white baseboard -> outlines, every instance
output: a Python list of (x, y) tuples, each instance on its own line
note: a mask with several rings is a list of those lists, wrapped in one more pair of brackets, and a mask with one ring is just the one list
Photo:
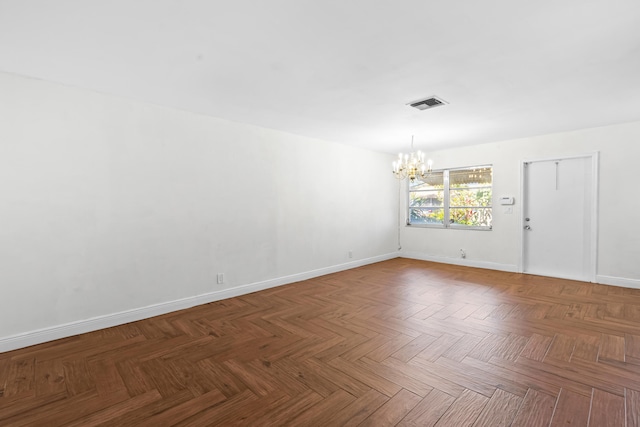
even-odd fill
[[(473, 267), (496, 270), (510, 272), (520, 272), (517, 265), (505, 264), (471, 260), (458, 258), (440, 257), (427, 255), (419, 252), (404, 251), (400, 253), (400, 257), (442, 263)], [(635, 289), (640, 289), (640, 280), (620, 277), (601, 275), (596, 275), (596, 283), (623, 287)], [(576, 280), (570, 277), (569, 280)]]
[(601, 284), (618, 286), (623, 287), (638, 289), (640, 289), (640, 279), (634, 279), (602, 275), (596, 275), (596, 282)]
[(510, 272), (517, 272), (518, 270), (517, 265), (505, 264), (474, 260), (459, 258), (431, 256), (420, 252), (404, 251), (400, 253), (400, 257), (426, 261), (472, 267)]
[(359, 260), (277, 278), (253, 283), (181, 299), (97, 317), (73, 322), (0, 338), (0, 353), (76, 335), (140, 320), (216, 301), (234, 297), (295, 282), (301, 281), (398, 257), (398, 253), (395, 252), (374, 257)]

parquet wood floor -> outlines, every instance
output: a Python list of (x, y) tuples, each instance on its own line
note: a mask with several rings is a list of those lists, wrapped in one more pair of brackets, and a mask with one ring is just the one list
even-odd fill
[(399, 258), (125, 325), (0, 354), (0, 426), (233, 426), (527, 426), (640, 426), (640, 291), (580, 282), (460, 267)]

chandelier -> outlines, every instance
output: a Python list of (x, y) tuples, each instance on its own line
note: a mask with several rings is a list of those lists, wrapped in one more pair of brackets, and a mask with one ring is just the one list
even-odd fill
[(412, 137), (411, 148), (412, 152), (408, 154), (399, 153), (398, 159), (392, 163), (392, 172), (396, 178), (401, 179), (409, 178), (412, 182), (417, 178), (425, 178), (432, 170), (432, 161), (429, 159), (425, 165), (425, 155), (421, 151), (413, 152), (413, 135)]

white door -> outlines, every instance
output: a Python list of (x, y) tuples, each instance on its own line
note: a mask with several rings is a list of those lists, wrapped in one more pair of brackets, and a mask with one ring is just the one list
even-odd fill
[(597, 157), (593, 156), (544, 161), (524, 162), (524, 176), (523, 236), (523, 273), (587, 281), (593, 281), (595, 277), (595, 205), (596, 167)]

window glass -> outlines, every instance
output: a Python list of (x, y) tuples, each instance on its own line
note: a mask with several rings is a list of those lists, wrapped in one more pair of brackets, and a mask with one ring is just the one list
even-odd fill
[(492, 225), (492, 166), (480, 166), (470, 168), (450, 169), (431, 173), (427, 177), (410, 181), (409, 186), (408, 224), (425, 225), (436, 225), (459, 228), (468, 227), (486, 229), (490, 229)]
[(423, 179), (416, 179), (413, 181), (409, 181), (410, 185), (409, 200), (409, 222), (417, 224), (443, 224), (444, 218), (444, 200), (445, 202), (443, 172), (433, 172)]

